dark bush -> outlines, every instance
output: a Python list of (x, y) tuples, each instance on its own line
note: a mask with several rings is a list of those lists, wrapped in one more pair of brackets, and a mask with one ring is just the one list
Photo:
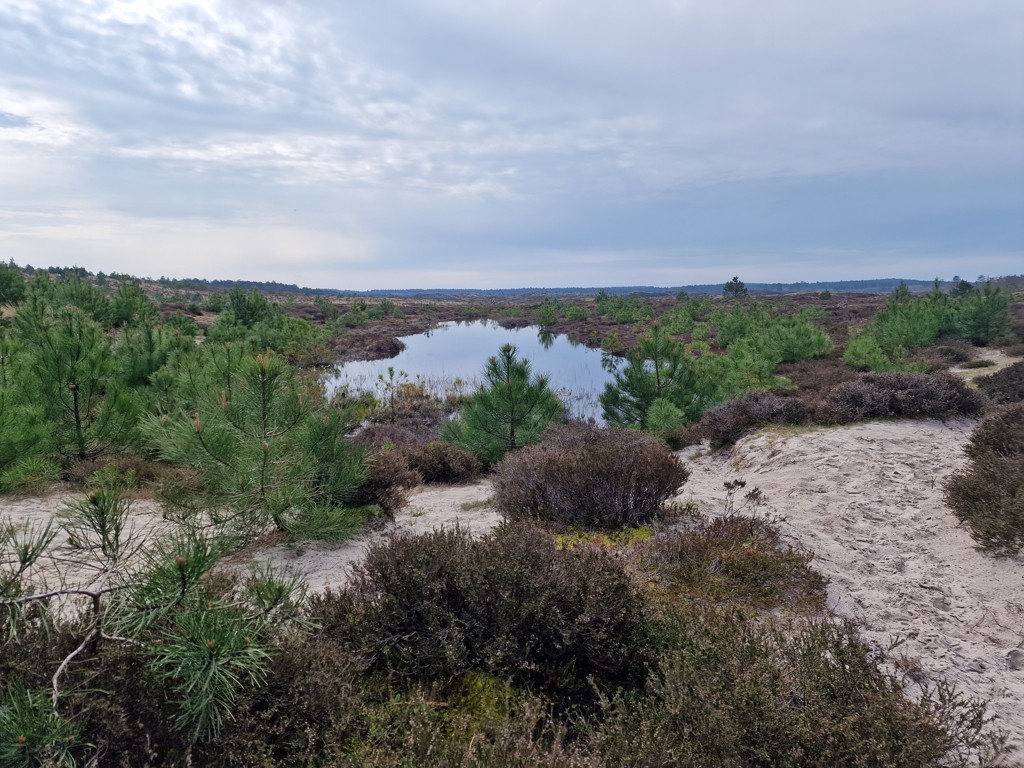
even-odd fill
[(440, 441), (432, 441), (426, 444), (409, 446), (403, 449), (410, 467), (421, 475), (424, 483), (460, 483), (472, 480), (478, 476), (482, 470), (481, 462), (471, 453), (455, 445)]
[(622, 428), (602, 428), (572, 423), (550, 431), (540, 443), (508, 456), (496, 468), (493, 478), (495, 507), (509, 520), (534, 519), (600, 528), (634, 527), (653, 519), (665, 501), (677, 492), (688, 476), (688, 472), (657, 438), (647, 434)]
[(737, 439), (757, 425), (770, 423), (779, 424), (798, 424), (808, 422), (812, 410), (800, 399), (791, 397), (783, 397), (763, 392), (750, 392), (742, 396), (705, 412), (699, 423), (699, 430), (710, 442), (713, 447), (720, 447), (734, 443)]
[(855, 625), (821, 621), (799, 627), (753, 622), (737, 612), (703, 610), (681, 626), (677, 649), (668, 653), (643, 699), (620, 698), (611, 702), (609, 714), (594, 736), (595, 748), (608, 768), (652, 768), (656, 766), (797, 766), (813, 768), (840, 766), (967, 766), (983, 745), (984, 705), (942, 687), (927, 693), (921, 702), (904, 695), (903, 681), (879, 667), (884, 658), (861, 641)]
[(979, 392), (968, 387), (961, 379), (946, 373), (927, 374), (913, 373), (863, 374), (858, 380), (840, 384), (827, 395), (819, 407), (818, 419), (827, 423), (848, 423), (864, 419), (892, 417), (966, 415), (978, 414), (984, 407), (985, 399)]
[(313, 612), (326, 636), (362, 652), (371, 669), (420, 681), (449, 680), (469, 672), (486, 672), (571, 705), (591, 701), (595, 691), (640, 685), (645, 678), (649, 644), (642, 600), (635, 593), (621, 564), (608, 552), (598, 548), (558, 549), (549, 533), (518, 523), (476, 540), (463, 530), (443, 530), (416, 537), (401, 534), (371, 548), (364, 562), (354, 567), (352, 583), (345, 591), (315, 600)]
[(1013, 364), (1002, 370), (976, 380), (977, 385), (993, 402), (1003, 404), (1015, 403), (1024, 401), (1024, 360)]
[(376, 504), (386, 512), (392, 513), (401, 507), (407, 500), (404, 491), (420, 484), (423, 480), (418, 473), (410, 468), (404, 453), (394, 448), (385, 448), (376, 451), (370, 455), (366, 467), (366, 477), (351, 503), (359, 506)]
[(685, 526), (662, 532), (638, 544), (635, 551), (636, 565), (665, 602), (676, 606), (680, 600), (709, 600), (717, 604), (734, 603), (769, 609), (785, 605), (821, 608), (824, 602), (825, 579), (810, 567), (811, 555), (783, 545), (779, 529), (763, 519), (736, 513), (714, 518), (692, 517)]
[(971, 462), (967, 470), (950, 476), (945, 487), (946, 500), (955, 515), (970, 526), (972, 536), (984, 548), (998, 555), (1014, 554), (1024, 549), (1024, 404), (1012, 406), (986, 419), (971, 437), (966, 450)]
[(217, 740), (197, 745), (197, 764), (248, 768), (290, 765), (336, 765), (335, 759), (349, 750), (349, 744), (365, 732), (369, 712), (381, 694), (362, 677), (363, 665), (354, 655), (318, 638), (300, 634), (284, 641), (270, 668), (265, 686), (248, 692), (236, 705), (233, 720)]

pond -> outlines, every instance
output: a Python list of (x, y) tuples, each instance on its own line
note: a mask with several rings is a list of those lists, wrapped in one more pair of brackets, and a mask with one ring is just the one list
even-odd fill
[(517, 348), (519, 357), (530, 361), (533, 372), (549, 375), (550, 386), (559, 393), (573, 418), (601, 420), (601, 410), (598, 398), (606, 383), (612, 381), (611, 370), (618, 359), (533, 326), (519, 329), (508, 329), (485, 320), (465, 322), (446, 322), (425, 333), (404, 337), (405, 349), (395, 357), (384, 360), (348, 362), (338, 366), (336, 374), (325, 381), (329, 394), (346, 387), (353, 392), (377, 389), (393, 367), (397, 381), (420, 382), (434, 397), (472, 393), (482, 381), (482, 372), (488, 358), (495, 355), (503, 344), (512, 344)]

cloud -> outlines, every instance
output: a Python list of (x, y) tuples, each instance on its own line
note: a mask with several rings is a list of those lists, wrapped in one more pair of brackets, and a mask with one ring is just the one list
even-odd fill
[[(642, 0), (626, 5), (605, 0), (397, 0), (389, 4), (243, 0), (9, 0), (0, 7), (0, 163), (0, 208), (44, 215), (9, 244), (15, 259), (39, 263), (75, 230), (90, 244), (108, 236), (112, 253), (135, 241), (106, 225), (79, 231), (81, 211), (132, 230), (185, 221), (189, 248), (209, 253), (198, 268), (267, 238), (265, 270), (279, 269), (343, 285), (353, 273), (325, 267), (321, 254), (360, 243), (359, 279), (379, 280), (459, 279), (475, 274), (480, 283), (555, 284), (585, 264), (593, 282), (666, 280), (674, 272), (642, 254), (688, 254), (688, 269), (703, 270), (701, 253), (746, 266), (769, 262), (796, 273), (817, 269), (828, 252), (866, 264), (919, 266), (927, 252), (991, 260), (990, 273), (1024, 245), (1024, 134), (1024, 20), (1015, 0), (897, 0), (850, 3)], [(287, 224), (270, 235), (264, 227), (282, 217)], [(63, 211), (73, 224), (56, 233)]]

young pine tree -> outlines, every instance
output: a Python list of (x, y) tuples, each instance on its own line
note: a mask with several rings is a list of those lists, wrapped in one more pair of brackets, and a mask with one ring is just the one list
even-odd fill
[(475, 394), (471, 402), (461, 410), (459, 418), (446, 424), (442, 434), (444, 439), (474, 454), (485, 464), (494, 464), (506, 453), (536, 441), (549, 423), (562, 415), (564, 407), (558, 396), (549, 386), (547, 376), (532, 374), (529, 361), (517, 358), (517, 350), (513, 345), (507, 344), (488, 360), (484, 370), (485, 382)]

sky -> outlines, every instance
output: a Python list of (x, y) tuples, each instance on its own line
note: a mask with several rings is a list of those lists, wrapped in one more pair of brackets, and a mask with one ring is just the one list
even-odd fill
[(74, 266), (148, 276), (265, 280), (338, 289), (550, 287), (716, 283), (737, 275), (747, 282), (1024, 274), (1024, 4), (1019, 0), (387, 0), (354, 3), (335, 0), (1, 0), (0, 5), (0, 260), (40, 266)]

